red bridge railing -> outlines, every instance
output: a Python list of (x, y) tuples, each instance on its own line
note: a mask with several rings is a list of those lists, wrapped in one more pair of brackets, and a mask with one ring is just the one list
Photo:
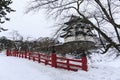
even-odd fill
[(27, 52), (23, 51), (17, 52), (19, 51), (13, 51), (7, 50), (6, 54), (7, 56), (11, 56), (25, 58), (30, 60), (37, 61), (39, 63), (44, 63), (46, 65), (51, 65), (53, 67), (57, 68), (61, 68), (69, 70), (76, 71), (79, 69), (81, 69), (85, 71), (87, 71), (87, 67), (88, 69), (87, 64), (87, 60), (86, 56), (81, 58), (82, 59), (77, 60), (79, 59), (75, 60), (77, 59), (72, 59), (59, 57), (55, 54), (48, 55), (34, 52)]

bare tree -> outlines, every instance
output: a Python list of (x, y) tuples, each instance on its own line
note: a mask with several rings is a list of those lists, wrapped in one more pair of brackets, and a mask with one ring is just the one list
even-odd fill
[(15, 31), (10, 32), (10, 33), (12, 37), (11, 36), (12, 40), (13, 42), (14, 40), (14, 44), (15, 50), (20, 50), (20, 47), (22, 46), (20, 46), (23, 41), (23, 36), (21, 36), (19, 32), (14, 30)]
[(40, 51), (51, 53), (52, 49), (51, 50), (52, 46), (53, 46), (58, 43), (59, 43), (59, 41), (52, 39), (54, 38), (45, 37), (41, 37), (36, 40), (37, 44), (37, 48), (38, 47)]
[(13, 41), (23, 41), (23, 36), (21, 36), (21, 35), (18, 31), (14, 30), (11, 32), (10, 33), (12, 37)]
[[(39, 11), (41, 9), (45, 9), (49, 15), (53, 16), (57, 18), (61, 18), (60, 17), (65, 19), (67, 17), (65, 16), (70, 16), (72, 14), (79, 16), (80, 16), (80, 18), (84, 19), (86, 23), (88, 23), (98, 32), (99, 36), (101, 36), (106, 39), (107, 42), (108, 40), (108, 44), (106, 45), (104, 45), (105, 51), (103, 52), (107, 52), (110, 47), (113, 47), (120, 52), (120, 31), (120, 21), (119, 23), (120, 17), (120, 1), (118, 0), (32, 0), (30, 6), (27, 10), (27, 13), (31, 11)], [(116, 34), (113, 35), (117, 36), (114, 38), (111, 38), (111, 37), (108, 32), (111, 32), (107, 30), (109, 29), (113, 29), (110, 31), (112, 31)], [(61, 27), (56, 31), (58, 32), (62, 29)], [(115, 38), (118, 40), (116, 41), (115, 42)]]

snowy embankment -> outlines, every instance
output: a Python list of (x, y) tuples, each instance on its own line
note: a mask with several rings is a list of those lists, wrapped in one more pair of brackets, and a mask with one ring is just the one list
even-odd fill
[[(107, 60), (109, 59), (103, 57), (102, 55), (102, 57), (94, 55), (95, 58), (98, 58), (95, 60), (99, 60), (97, 62), (94, 60), (93, 60), (94, 62), (90, 64), (89, 62), (89, 68), (88, 72), (87, 72), (80, 70), (76, 72), (64, 70), (65, 69), (56, 69), (49, 66), (45, 66), (44, 64), (40, 64), (36, 62), (31, 61), (26, 59), (14, 57), (9, 57), (5, 56), (4, 52), (3, 52), (1, 53), (0, 54), (0, 80), (120, 80), (120, 60), (119, 58), (115, 60)], [(102, 62), (100, 58), (104, 58), (102, 60)]]

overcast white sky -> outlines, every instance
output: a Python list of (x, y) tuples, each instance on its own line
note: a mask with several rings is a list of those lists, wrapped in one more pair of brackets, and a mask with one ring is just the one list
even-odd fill
[(7, 32), (2, 32), (1, 31), (0, 36), (5, 36), (12, 37), (11, 31), (12, 33), (14, 30), (21, 34), (22, 36), (27, 37), (29, 37), (27, 36), (35, 38), (42, 37), (50, 37), (54, 31), (54, 29), (50, 27), (54, 24), (53, 21), (54, 20), (48, 19), (47, 18), (45, 15), (46, 14), (42, 12), (42, 11), (38, 13), (32, 13), (26, 14), (24, 13), (26, 9), (28, 3), (26, 3), (30, 0), (13, 0), (12, 8), (16, 10), (17, 11), (10, 14), (9, 15), (9, 16), (11, 20), (7, 22), (2, 25), (3, 27), (9, 29)]

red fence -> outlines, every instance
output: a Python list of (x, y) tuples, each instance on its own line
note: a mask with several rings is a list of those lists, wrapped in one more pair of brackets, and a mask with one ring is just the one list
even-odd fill
[(87, 58), (85, 57), (83, 57), (79, 60), (65, 58), (59, 57), (56, 56), (58, 55), (54, 54), (48, 55), (34, 52), (30, 52), (20, 51), (21, 52), (15, 51), (9, 51), (7, 50), (6, 54), (7, 56), (11, 56), (25, 58), (30, 60), (37, 61), (39, 63), (44, 63), (46, 65), (51, 65), (53, 67), (57, 68), (61, 68), (69, 70), (76, 71), (79, 69), (81, 69), (85, 71), (87, 71)]

